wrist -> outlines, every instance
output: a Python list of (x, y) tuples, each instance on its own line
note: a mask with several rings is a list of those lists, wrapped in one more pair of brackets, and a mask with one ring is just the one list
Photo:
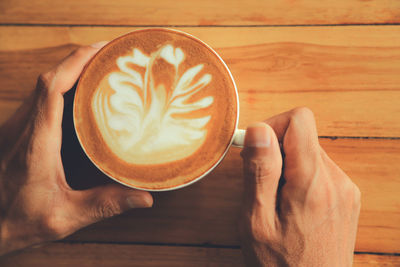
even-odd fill
[(8, 235), (3, 222), (0, 222), (0, 256), (2, 256), (10, 251), (10, 250), (7, 249), (11, 246), (10, 245), (8, 241), (9, 240)]
[(35, 244), (40, 243), (40, 240), (29, 233), (25, 232), (29, 228), (23, 228), (23, 227), (16, 231), (12, 230), (17, 227), (9, 227), (9, 224), (2, 222), (4, 223), (0, 223), (0, 257), (11, 252), (25, 248)]

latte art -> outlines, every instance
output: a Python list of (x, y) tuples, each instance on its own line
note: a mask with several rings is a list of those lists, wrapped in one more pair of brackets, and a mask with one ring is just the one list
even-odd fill
[(153, 28), (134, 31), (112, 41), (105, 46), (94, 56), (81, 75), (76, 89), (74, 101), (74, 124), (78, 139), (85, 153), (94, 165), (109, 177), (125, 185), (146, 190), (166, 190), (175, 189), (196, 181), (212, 170), (222, 159), (230, 146), (238, 121), (238, 98), (232, 76), (221, 58), (203, 42), (185, 33), (174, 30)]
[(206, 73), (204, 64), (198, 64), (183, 69), (182, 64), (185, 60), (185, 54), (182, 48), (166, 44), (150, 54), (146, 54), (136, 47), (130, 55), (122, 56), (117, 58), (116, 63), (118, 70), (110, 73), (101, 80), (92, 97), (91, 106), (96, 123), (105, 142), (110, 150), (126, 162), (138, 164), (159, 164), (179, 160), (187, 157), (194, 153), (203, 144), (207, 134), (206, 126), (212, 119), (212, 114), (206, 110), (214, 103), (214, 97), (210, 95), (196, 98), (196, 94), (208, 86), (212, 85), (212, 74)]

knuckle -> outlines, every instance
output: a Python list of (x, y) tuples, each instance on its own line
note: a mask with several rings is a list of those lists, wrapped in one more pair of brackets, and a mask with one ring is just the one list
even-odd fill
[(50, 70), (50, 71), (45, 72), (39, 75), (38, 80), (38, 84), (37, 88), (40, 90), (47, 91), (51, 86), (53, 79), (54, 81), (55, 76), (55, 72), (54, 70)]
[(308, 120), (314, 120), (314, 114), (310, 108), (306, 107), (298, 107), (293, 109), (292, 108), (291, 113), (292, 117), (301, 118), (299, 119)]
[(354, 190), (355, 198), (356, 202), (360, 203), (361, 201), (361, 192), (358, 186), (356, 185), (355, 184)]
[(352, 198), (354, 196), (355, 184), (349, 179), (351, 178), (345, 177), (342, 182), (342, 186), (345, 199), (346, 198)]
[(281, 170), (276, 166), (280, 166), (280, 163), (273, 159), (266, 161), (268, 160), (262, 159), (251, 159), (247, 161), (246, 168), (246, 173), (252, 177), (254, 177), (256, 183), (261, 182), (270, 177), (279, 175)]
[(343, 185), (342, 186), (344, 190), (342, 191), (344, 192), (346, 197), (352, 196), (354, 188), (354, 185), (350, 179), (346, 177), (343, 181)]
[(52, 215), (45, 216), (42, 220), (41, 224), (43, 233), (47, 238), (54, 240), (64, 237), (64, 233), (63, 226), (64, 224), (59, 218), (56, 214), (50, 214)]
[(352, 182), (350, 178), (346, 177), (342, 183), (342, 197), (345, 202), (349, 208), (356, 209), (360, 208), (361, 198), (361, 193), (357, 185)]
[(357, 185), (353, 184), (353, 193), (352, 191), (353, 197), (353, 208), (355, 209), (359, 209), (361, 205), (361, 192)]
[(100, 204), (95, 212), (95, 217), (99, 219), (106, 218), (108, 218), (119, 214), (122, 212), (120, 206), (114, 201), (107, 200)]
[(353, 211), (355, 211), (360, 212), (361, 206), (361, 195), (359, 192), (358, 194), (355, 198), (355, 200), (353, 204)]
[(93, 48), (89, 46), (81, 46), (79, 47), (72, 53), (78, 57), (82, 57), (86, 56), (89, 52), (93, 50)]

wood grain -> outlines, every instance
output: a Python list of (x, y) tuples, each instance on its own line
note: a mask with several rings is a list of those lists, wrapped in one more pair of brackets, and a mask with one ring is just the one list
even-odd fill
[[(80, 244), (52, 243), (39, 248), (33, 248), (1, 258), (0, 259), (0, 265), (4, 267), (9, 267), (22, 266), (26, 267), (45, 266), (78, 266), (82, 267), (97, 266), (107, 267), (116, 266), (120, 267), (127, 266), (132, 267), (136, 266), (145, 267), (171, 267), (169, 266), (181, 267), (245, 267), (240, 249), (220, 248), (187, 247), (177, 246), (150, 246), (126, 244), (122, 245), (118, 244)], [(400, 256), (386, 255), (356, 254), (352, 265), (356, 267), (361, 266), (400, 266)]]
[(72, 0), (67, 1), (39, 0), (34, 1), (24, 0), (1, 0), (0, 5), (0, 23), (69, 24), (74, 25), (78, 24), (83, 25), (293, 25), (316, 24), (357, 24), (380, 23), (398, 23), (400, 19), (400, 3), (396, 0), (351, 0), (323, 1), (305, 0), (301, 1), (289, 0), (259, 1), (251, 0), (245, 2), (238, 0), (231, 1), (225, 0), (180, 1), (168, 0), (139, 1), (121, 0), (111, 2), (106, 0), (88, 0), (84, 1)]
[[(316, 27), (308, 28), (296, 27), (282, 28), (278, 30), (271, 28), (234, 28), (224, 29), (192, 28), (184, 29), (203, 39), (216, 49), (228, 64), (237, 82), (241, 104), (240, 127), (244, 127), (250, 122), (263, 119), (297, 106), (308, 106), (315, 112), (318, 123), (319, 134), (325, 136), (400, 136), (400, 116), (393, 116), (400, 113), (400, 83), (400, 26), (382, 27), (371, 26), (367, 27)], [(80, 43), (85, 44), (103, 39), (111, 39), (129, 30), (123, 28), (57, 27), (53, 28), (39, 27), (0, 27), (1, 36), (11, 36), (0, 41), (0, 80), (2, 84), (0, 91), (0, 123), (4, 122), (33, 88), (38, 74), (54, 65), (76, 46), (69, 43)], [(246, 45), (246, 40), (250, 40), (250, 45)]]
[[(396, 0), (354, 0), (322, 1), (306, 0), (242, 1), (213, 0), (189, 1), (156, 0), (152, 1), (108, 0), (67, 1), (53, 0), (1, 0), (0, 5), (0, 24), (21, 26), (0, 26), (0, 124), (9, 117), (33, 89), (37, 75), (55, 64), (78, 45), (114, 38), (135, 28), (125, 26), (174, 26), (201, 26), (179, 28), (201, 38), (217, 50), (226, 61), (237, 81), (241, 103), (240, 127), (294, 107), (303, 105), (311, 107), (317, 115), (319, 134), (327, 136), (357, 136), (400, 137), (400, 26), (332, 26), (316, 27), (311, 25), (356, 24), (400, 24), (400, 2)], [(0, 258), (0, 266), (243, 266), (236, 228), (242, 190), (241, 162), (238, 149), (232, 149), (220, 166), (207, 177), (193, 186), (174, 192), (155, 194), (155, 205), (154, 209), (136, 210), (86, 228), (67, 238), (66, 243), (53, 243)], [(358, 251), (399, 253), (400, 235), (400, 165), (400, 140), (380, 139), (320, 139), (321, 144), (332, 158), (349, 174), (362, 191), (362, 206), (356, 247)], [(353, 266), (400, 266), (400, 255), (355, 254)], [(86, 162), (75, 162), (65, 170), (77, 180), (89, 177), (78, 173)], [(302, 25), (312, 24), (305, 27), (257, 27), (261, 25)], [(94, 175), (88, 183), (110, 180)], [(225, 246), (230, 248), (199, 246), (208, 244)], [(84, 159), (83, 155), (72, 154), (77, 161)], [(101, 25), (124, 25), (124, 27), (101, 27)], [(59, 27), (55, 25), (81, 25), (78, 27)], [(91, 243), (87, 241), (101, 241), (105, 244)], [(22, 26), (36, 23), (34, 27)], [(207, 27), (215, 25), (225, 27)]]
[[(68, 238), (69, 240), (84, 241), (97, 241), (108, 242), (112, 241), (129, 242), (160, 243), (205, 244), (234, 246), (239, 245), (236, 224), (241, 203), (242, 185), (242, 165), (238, 149), (232, 148), (221, 164), (210, 174), (202, 180), (192, 186), (176, 191), (154, 194), (155, 200), (155, 208), (142, 210), (134, 210), (115, 218), (107, 220), (82, 230)], [(400, 234), (400, 199), (398, 195), (400, 188), (400, 140), (339, 139), (335, 140), (325, 139), (320, 139), (320, 143), (331, 157), (353, 180), (359, 187), (362, 193), (362, 204), (356, 248), (357, 251), (377, 252), (399, 252)], [(83, 169), (87, 170), (78, 153), (71, 153), (75, 160), (66, 164), (67, 171), (73, 167), (74, 172), (68, 174), (79, 180), (89, 177), (95, 177), (96, 173), (79, 173)], [(68, 143), (70, 149), (74, 144)]]
[[(327, 46), (354, 47), (399, 47), (400, 43), (400, 26), (349, 26), (343, 27), (321, 26), (316, 27), (312, 26), (302, 27), (208, 27), (204, 28), (200, 27), (169, 27), (187, 32), (203, 40), (213, 47), (218, 48), (239, 47), (246, 46), (259, 45), (265, 43), (303, 43)], [(31, 26), (0, 26), (0, 50), (8, 51), (23, 50), (27, 50), (60, 46), (67, 44), (83, 44), (88, 45), (103, 40), (111, 40), (119, 36), (138, 29), (148, 28), (146, 27), (68, 27), (63, 27), (53, 26), (49, 27)]]

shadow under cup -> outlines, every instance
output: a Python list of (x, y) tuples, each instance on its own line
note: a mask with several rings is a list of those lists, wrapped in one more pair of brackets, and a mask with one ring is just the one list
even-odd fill
[(73, 116), (76, 133), (83, 150), (94, 165), (109, 177), (120, 183), (133, 188), (151, 191), (161, 191), (177, 189), (190, 184), (202, 178), (218, 165), (225, 155), (234, 139), (241, 139), (244, 135), (237, 137), (237, 129), (239, 105), (236, 86), (228, 68), (221, 58), (206, 44), (193, 36), (179, 31), (167, 29), (146, 29), (132, 32), (111, 41), (97, 53), (83, 71), (76, 90), (73, 109)]

